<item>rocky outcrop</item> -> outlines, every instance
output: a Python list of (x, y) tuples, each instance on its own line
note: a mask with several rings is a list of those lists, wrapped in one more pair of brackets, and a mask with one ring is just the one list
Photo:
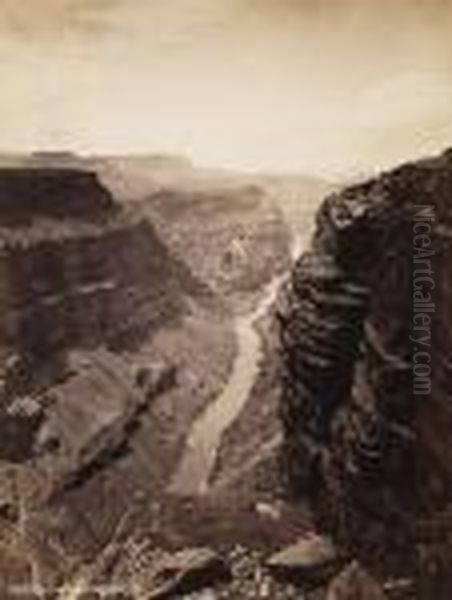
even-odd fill
[(285, 432), (283, 459), (294, 492), (314, 490), (327, 501), (328, 514), (334, 516), (333, 529), (362, 539), (374, 525), (395, 545), (400, 536), (417, 536), (419, 522), (429, 522), (448, 507), (452, 479), (450, 434), (452, 415), (449, 399), (451, 384), (451, 335), (452, 326), (450, 261), (452, 257), (451, 236), (452, 155), (450, 151), (437, 158), (404, 166), (364, 184), (354, 186), (327, 198), (317, 216), (317, 228), (310, 250), (298, 261), (279, 308), (283, 384), (281, 411)]
[(310, 535), (305, 537), (274, 555), (267, 561), (267, 565), (270, 571), (276, 575), (286, 580), (299, 581), (306, 583), (318, 583), (326, 580), (335, 574), (341, 561), (333, 545), (329, 539), (314, 535)]
[(135, 211), (131, 214), (113, 200), (112, 196), (93, 173), (61, 169), (18, 169), (0, 169), (0, 311), (2, 315), (0, 326), (0, 415), (2, 431), (0, 458), (21, 462), (32, 452), (34, 434), (42, 426), (45, 408), (39, 400), (47, 389), (68, 376), (65, 355), (72, 350), (92, 351), (100, 347), (119, 352), (136, 349), (166, 322), (176, 319), (186, 310), (188, 296), (203, 292), (186, 267), (171, 257), (167, 249), (155, 234), (149, 221)]
[(170, 378), (173, 368), (156, 367), (156, 373), (149, 363), (147, 369), (154, 385), (144, 389), (138, 385), (131, 367), (121, 356), (100, 349), (95, 352), (70, 353), (67, 358), (67, 368), (70, 373), (65, 380), (55, 384), (44, 397), (46, 406), (45, 418), (34, 441), (33, 452), (36, 469), (39, 473), (39, 493), (42, 501), (56, 498), (72, 488), (81, 486), (93, 473), (107, 467), (112, 460), (126, 450), (129, 437), (137, 425), (141, 413), (145, 411), (156, 396), (174, 385), (174, 378)]

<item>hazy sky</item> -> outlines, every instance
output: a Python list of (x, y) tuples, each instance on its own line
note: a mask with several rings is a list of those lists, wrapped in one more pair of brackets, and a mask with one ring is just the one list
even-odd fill
[(301, 171), (332, 175), (347, 175), (452, 146), (452, 0), (0, 0), (0, 150), (9, 151), (66, 148), (82, 152), (168, 152), (188, 155), (201, 164), (279, 171)]

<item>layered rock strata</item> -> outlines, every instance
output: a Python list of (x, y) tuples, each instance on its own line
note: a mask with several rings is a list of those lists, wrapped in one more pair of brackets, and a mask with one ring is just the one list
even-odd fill
[(171, 368), (145, 363), (140, 366), (140, 377), (134, 373), (134, 353), (167, 321), (177, 319), (187, 310), (188, 296), (202, 291), (186, 267), (172, 258), (164, 245), (155, 234), (150, 223), (136, 211), (130, 213), (116, 202), (94, 173), (65, 169), (0, 169), (0, 462), (5, 465), (27, 465), (33, 460), (39, 481), (40, 496), (48, 495), (76, 480), (124, 443), (137, 415), (149, 399), (167, 387)]
[(440, 157), (406, 165), (364, 184), (356, 185), (327, 198), (318, 214), (316, 231), (310, 250), (298, 261), (278, 310), (283, 376), (281, 410), (285, 433), (283, 460), (293, 491), (314, 490), (335, 518), (334, 529), (354, 529), (358, 538), (365, 533), (360, 516), (382, 528), (394, 542), (401, 531), (417, 537), (421, 523), (429, 523), (449, 512), (452, 477), (451, 444), (452, 411), (450, 403), (451, 379), (452, 282), (450, 264), (452, 257), (452, 154), (450, 150)]

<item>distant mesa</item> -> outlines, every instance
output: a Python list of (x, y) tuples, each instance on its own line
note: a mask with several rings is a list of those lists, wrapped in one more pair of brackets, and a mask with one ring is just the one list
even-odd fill
[(0, 215), (3, 222), (9, 225), (22, 224), (33, 217), (49, 217), (56, 218), (73, 217), (77, 218), (92, 217), (113, 210), (115, 206), (111, 195), (107, 189), (101, 185), (96, 173), (69, 168), (62, 169), (48, 168), (22, 168), (0, 168)]
[(85, 156), (81, 156), (73, 152), (64, 150), (48, 151), (43, 151), (39, 150), (23, 157), (22, 166), (37, 168), (44, 168), (65, 169), (69, 168), (73, 169), (88, 170), (92, 169), (92, 162), (91, 158)]
[(44, 163), (56, 161), (67, 162), (72, 162), (75, 160), (80, 160), (77, 154), (69, 151), (36, 151), (31, 154), (31, 159), (40, 162), (44, 162)]
[(192, 161), (187, 157), (182, 155), (162, 154), (152, 154), (144, 157), (145, 161), (146, 159), (156, 167), (169, 167), (167, 166), (189, 169), (193, 167)]

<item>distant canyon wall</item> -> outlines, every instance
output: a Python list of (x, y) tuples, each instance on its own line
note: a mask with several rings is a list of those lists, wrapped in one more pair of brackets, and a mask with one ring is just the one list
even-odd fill
[(181, 283), (185, 280), (188, 289), (196, 289), (196, 283), (186, 269), (171, 258), (166, 248), (155, 234), (149, 221), (138, 214), (129, 215), (113, 202), (111, 195), (100, 183), (95, 174), (65, 170), (17, 169), (0, 171), (0, 309), (2, 317), (0, 325), (0, 362), (15, 352), (45, 358), (49, 353), (71, 347), (92, 348), (101, 345), (123, 348), (137, 343), (154, 328), (180, 313), (184, 305)]

